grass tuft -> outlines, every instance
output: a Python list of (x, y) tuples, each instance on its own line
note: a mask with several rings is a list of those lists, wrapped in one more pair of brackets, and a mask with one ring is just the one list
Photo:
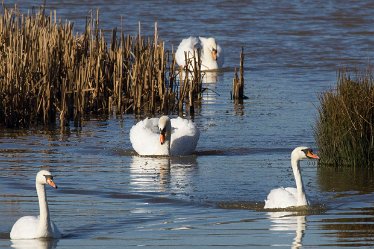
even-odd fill
[(363, 72), (348, 72), (345, 70), (339, 70), (336, 89), (325, 92), (319, 96), (320, 106), (318, 110), (319, 116), (315, 128), (315, 136), (316, 142), (319, 148), (320, 160), (321, 165), (328, 165), (338, 167), (374, 167), (374, 85), (372, 72), (370, 70)]

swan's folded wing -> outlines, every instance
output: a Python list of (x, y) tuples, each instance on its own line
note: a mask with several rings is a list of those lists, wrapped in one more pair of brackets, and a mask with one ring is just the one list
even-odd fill
[(13, 226), (11, 231), (10, 234), (10, 238), (13, 239), (34, 239), (36, 234), (36, 232), (39, 222), (39, 218), (34, 216), (25, 216), (20, 218), (19, 218)]
[(296, 192), (291, 188), (279, 188), (271, 190), (266, 199), (264, 208), (271, 208), (269, 209), (276, 208), (285, 208), (289, 207), (296, 206), (297, 203), (295, 195), (291, 192)]
[(171, 155), (188, 155), (192, 154), (195, 150), (199, 139), (200, 133), (198, 129), (194, 123), (191, 120), (183, 119), (179, 117), (175, 119), (171, 119), (171, 125), (173, 130), (171, 136)]
[(179, 45), (175, 54), (175, 58), (178, 65), (181, 66), (185, 66), (186, 62), (185, 57), (185, 52), (187, 52), (187, 58), (189, 59), (193, 58), (196, 45), (198, 42), (197, 38), (195, 37), (188, 37), (190, 38), (183, 39)]

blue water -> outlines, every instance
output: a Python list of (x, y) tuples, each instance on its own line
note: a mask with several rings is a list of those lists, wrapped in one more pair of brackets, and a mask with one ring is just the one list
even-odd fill
[[(133, 35), (137, 34), (140, 21), (142, 36), (152, 35), (156, 21), (159, 35), (169, 49), (176, 48), (181, 40), (191, 35), (215, 37), (224, 50), (225, 64), (216, 84), (207, 84), (201, 107), (197, 109), (194, 119), (201, 132), (196, 155), (182, 158), (146, 158), (136, 156), (129, 141), (129, 129), (137, 121), (133, 115), (112, 116), (107, 120), (87, 120), (80, 129), (72, 128), (62, 136), (58, 130), (31, 129), (26, 131), (4, 130), (0, 131), (0, 248), (35, 248), (119, 248), (141, 246), (164, 248), (207, 248), (301, 248), (330, 247), (373, 248), (374, 180), (373, 172), (329, 169), (319, 168), (316, 162), (302, 162), (303, 181), (312, 207), (308, 212), (268, 212), (262, 209), (267, 194), (272, 188), (294, 186), (289, 159), (292, 148), (301, 145), (311, 146), (318, 154), (313, 135), (313, 127), (317, 118), (318, 94), (335, 86), (337, 70), (342, 67), (365, 68), (374, 56), (374, 4), (370, 1), (234, 1), (213, 1), (80, 1), (47, 1), (47, 9), (56, 10), (61, 20), (67, 19), (75, 23), (76, 32), (81, 32), (90, 10), (100, 9), (100, 21), (102, 28), (108, 31), (115, 27)], [(28, 241), (23, 244), (15, 244), (9, 238), (10, 229), (18, 218), (25, 215), (37, 215), (38, 209), (34, 180), (36, 173), (41, 167), (48, 167), (54, 174), (58, 189), (47, 188), (51, 217), (64, 233), (64, 237), (57, 241)], [(241, 105), (235, 105), (229, 98), (235, 67), (239, 67), (239, 56), (242, 46), (245, 52), (245, 94), (249, 98)], [(16, 2), (23, 13), (37, 3), (25, 0)], [(14, 2), (5, 1), (5, 6), (13, 6)]]

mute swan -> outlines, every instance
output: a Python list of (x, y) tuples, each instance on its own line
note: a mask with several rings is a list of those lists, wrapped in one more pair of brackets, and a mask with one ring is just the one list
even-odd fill
[(21, 239), (53, 238), (60, 238), (61, 234), (56, 225), (50, 219), (46, 193), (44, 184), (48, 184), (54, 188), (58, 188), (57, 187), (53, 180), (53, 177), (49, 171), (45, 170), (40, 170), (36, 176), (36, 188), (39, 202), (40, 216), (24, 216), (17, 220), (15, 224), (14, 224), (10, 233), (10, 237), (12, 240)]
[[(201, 70), (216, 70), (223, 65), (223, 52), (220, 46), (216, 42), (214, 38), (199, 37), (201, 49), (200, 57), (201, 63)], [(183, 39), (179, 45), (175, 54), (176, 61), (180, 67), (185, 67), (186, 65), (185, 51), (187, 54), (187, 59), (188, 61), (192, 60), (194, 56), (197, 52), (198, 40), (196, 37), (191, 37)], [(191, 66), (189, 70), (192, 70)]]
[(170, 155), (175, 156), (192, 154), (196, 148), (199, 137), (199, 131), (192, 121), (180, 118), (171, 119), (167, 116), (163, 116), (159, 118), (147, 118), (139, 122), (130, 129), (130, 140), (135, 151), (140, 155)]
[(300, 171), (299, 161), (303, 159), (320, 159), (317, 155), (313, 153), (311, 148), (305, 147), (297, 147), (292, 151), (291, 156), (291, 164), (296, 184), (296, 188), (279, 188), (271, 190), (267, 197), (264, 208), (283, 208), (301, 206), (307, 206), (308, 202), (304, 190), (304, 188)]

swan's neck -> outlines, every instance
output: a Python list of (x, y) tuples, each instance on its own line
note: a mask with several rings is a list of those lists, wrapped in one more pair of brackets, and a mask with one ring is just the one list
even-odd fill
[(37, 227), (37, 232), (38, 236), (43, 237), (48, 237), (51, 233), (50, 222), (49, 211), (47, 202), (47, 198), (45, 188), (45, 186), (41, 184), (37, 183), (36, 182), (36, 187), (39, 203), (39, 208), (40, 212), (38, 228)]
[(201, 58), (202, 56), (201, 60), (204, 62), (205, 60), (205, 62), (214, 63), (215, 61), (212, 56), (212, 52), (211, 50), (207, 48), (203, 48), (202, 50), (202, 54)]
[(296, 199), (297, 197), (297, 202), (296, 206), (303, 206), (307, 205), (307, 200), (306, 195), (304, 191), (304, 188), (301, 174), (299, 164), (299, 160), (295, 159), (291, 159), (291, 163), (293, 171), (296, 184), (297, 194)]
[(165, 154), (169, 156), (171, 153), (170, 154), (171, 150), (170, 148), (171, 146), (170, 137), (168, 138), (166, 138), (165, 143), (164, 142), (163, 147), (164, 145), (167, 151), (167, 154)]

